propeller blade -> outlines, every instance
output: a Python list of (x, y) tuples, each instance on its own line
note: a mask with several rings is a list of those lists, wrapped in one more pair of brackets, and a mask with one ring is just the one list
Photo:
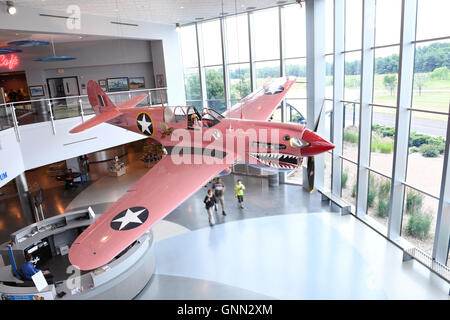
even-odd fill
[(314, 131), (315, 132), (317, 132), (320, 121), (324, 106), (325, 102), (326, 101), (323, 101), (320, 111), (319, 115), (315, 124)]
[(310, 157), (308, 157), (307, 164), (307, 169), (309, 188), (310, 188), (309, 192), (312, 193), (314, 190), (314, 178), (315, 170), (314, 161), (314, 157), (312, 156)]

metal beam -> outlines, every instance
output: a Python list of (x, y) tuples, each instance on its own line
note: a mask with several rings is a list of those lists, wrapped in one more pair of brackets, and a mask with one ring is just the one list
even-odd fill
[(410, 110), (407, 109), (411, 106), (413, 90), (414, 62), (414, 46), (413, 42), (415, 39), (416, 23), (417, 1), (406, 0), (402, 0), (401, 25), (399, 61), (398, 86), (397, 93), (397, 112), (396, 116), (393, 164), (388, 228), (388, 238), (395, 240), (401, 235), (403, 205), (405, 188), (402, 182), (406, 181), (406, 177), (410, 123)]
[(364, 217), (367, 212), (367, 204), (369, 181), (370, 152), (372, 116), (372, 108), (370, 105), (373, 99), (373, 82), (374, 60), (374, 50), (372, 49), (375, 39), (375, 4), (376, 0), (364, 0), (363, 5), (362, 34), (361, 67), (360, 105), (359, 124), (358, 168), (357, 175), (357, 188), (356, 211), (357, 216)]
[[(307, 81), (307, 127), (311, 130), (313, 130), (316, 122), (319, 117), (322, 106), (325, 101), (326, 64), (325, 59), (325, 0), (317, 0), (313, 1), (306, 1), (306, 33), (307, 65), (306, 69)], [(324, 179), (324, 157), (323, 154), (315, 157), (315, 187), (319, 189), (323, 189)], [(320, 121), (318, 132), (320, 135), (324, 135), (324, 121)], [(305, 175), (306, 170), (304, 170), (304, 175), (303, 180), (307, 179)], [(303, 185), (307, 188), (307, 183)]]
[(440, 197), (437, 218), (432, 258), (443, 265), (447, 265), (450, 243), (450, 167), (449, 163), (450, 159), (449, 155), (450, 149), (450, 116), (447, 123), (447, 128), (446, 145), (445, 150), (443, 171), (441, 185)]
[(253, 29), (254, 21), (254, 15), (251, 11), (247, 14), (248, 18), (248, 22), (249, 44), (249, 52), (250, 72), (250, 76), (251, 92), (255, 91), (257, 89), (256, 80), (256, 75), (255, 64), (254, 57), (255, 59), (254, 48), (254, 27)]
[(222, 17), (220, 20), (221, 39), (222, 49), (223, 74), (224, 88), (224, 94), (226, 110), (231, 108), (231, 90), (228, 63), (227, 46), (226, 41), (227, 29), (226, 31), (225, 19)]
[(196, 33), (197, 41), (197, 45), (198, 65), (199, 71), (200, 85), (202, 101), (202, 107), (205, 108), (207, 107), (207, 96), (206, 81), (206, 77), (204, 67), (203, 46), (202, 32), (200, 24), (196, 23), (195, 24)]
[(333, 142), (335, 146), (332, 153), (332, 194), (339, 197), (341, 196), (342, 183), (341, 185), (342, 171), (343, 139), (344, 115), (343, 103), (341, 102), (344, 98), (344, 71), (345, 59), (343, 54), (345, 43), (345, 0), (334, 0), (334, 52), (333, 56), (334, 60), (333, 65), (333, 134)]

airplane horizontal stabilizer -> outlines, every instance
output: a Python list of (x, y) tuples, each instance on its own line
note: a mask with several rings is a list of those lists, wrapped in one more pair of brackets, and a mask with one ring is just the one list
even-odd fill
[(77, 126), (71, 130), (70, 131), (71, 134), (76, 133), (78, 133), (103, 123), (113, 119), (121, 115), (122, 113), (117, 109), (113, 109), (99, 114), (88, 120), (80, 125)]
[(131, 108), (135, 107), (136, 106), (148, 97), (148, 95), (146, 94), (142, 94), (119, 104), (117, 106), (118, 109)]

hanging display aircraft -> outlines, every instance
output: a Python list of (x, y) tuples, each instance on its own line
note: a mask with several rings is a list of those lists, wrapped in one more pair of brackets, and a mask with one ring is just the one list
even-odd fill
[(272, 122), (267, 121), (297, 79), (291, 77), (284, 77), (275, 80), (252, 93), (222, 115), (212, 109), (204, 108), (201, 114), (192, 106), (165, 106), (135, 107), (148, 97), (146, 93), (115, 106), (95, 81), (88, 81), (88, 97), (96, 116), (72, 129), (69, 133), (77, 133), (106, 122), (144, 135), (155, 139), (165, 147), (167, 154), (118, 200), (112, 205), (83, 232), (74, 242), (70, 248), (69, 259), (72, 264), (82, 270), (91, 270), (106, 264), (125, 249), (150, 228), (217, 175), (223, 172), (229, 173), (232, 165), (238, 162), (277, 171), (282, 170), (290, 171), (299, 167), (304, 157), (309, 157), (308, 168), (312, 181), (314, 177), (313, 156), (334, 148), (332, 144), (304, 126), (299, 124)]

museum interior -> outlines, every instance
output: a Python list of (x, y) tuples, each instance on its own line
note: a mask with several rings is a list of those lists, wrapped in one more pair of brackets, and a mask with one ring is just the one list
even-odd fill
[[(0, 296), (2, 300), (86, 300), (90, 299), (189, 300), (343, 299), (347, 300), (450, 299), (450, 29), (448, 0), (181, 0), (177, 1), (17, 0), (0, 2)], [(334, 146), (319, 154), (295, 158), (295, 166), (255, 166), (237, 156), (225, 167), (216, 164), (166, 165), (172, 155), (167, 143), (178, 129), (195, 135), (203, 129), (189, 127), (194, 114), (203, 127), (213, 119), (214, 139), (231, 131), (232, 124), (255, 125), (313, 131)], [(269, 117), (255, 116), (267, 105), (257, 101), (273, 101)], [(172, 109), (178, 122), (155, 124), (163, 113), (165, 121)], [(209, 189), (215, 194), (215, 206), (206, 207)], [(287, 150), (298, 148), (291, 137)], [(28, 278), (26, 265), (37, 272)]]

